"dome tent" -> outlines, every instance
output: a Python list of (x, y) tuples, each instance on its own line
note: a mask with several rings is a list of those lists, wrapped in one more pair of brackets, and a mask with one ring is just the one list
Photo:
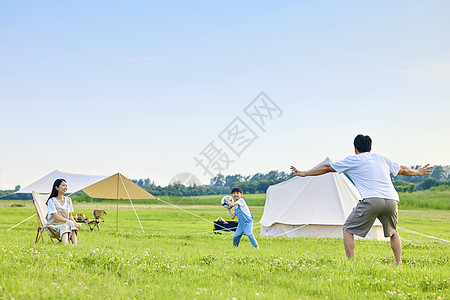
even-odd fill
[[(269, 187), (267, 191), (263, 215), (260, 221), (262, 236), (270, 236), (336, 238), (342, 238), (342, 226), (346, 219), (361, 197), (358, 191), (351, 181), (343, 174), (332, 172), (320, 176), (302, 177), (296, 177)], [(366, 238), (385, 240), (381, 223), (377, 219)], [(320, 164), (331, 163), (331, 159), (327, 158)]]

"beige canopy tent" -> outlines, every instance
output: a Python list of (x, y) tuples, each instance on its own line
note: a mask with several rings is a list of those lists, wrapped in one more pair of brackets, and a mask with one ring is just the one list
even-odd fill
[(115, 199), (157, 199), (155, 197), (131, 181), (121, 174), (119, 173), (113, 175), (95, 183), (84, 188), (82, 190), (92, 198)]
[(84, 192), (92, 198), (115, 199), (117, 200), (116, 220), (116, 230), (118, 230), (118, 207), (119, 199), (129, 199), (140, 225), (143, 232), (144, 231), (131, 199), (157, 199), (155, 197), (131, 181), (121, 174), (119, 173), (113, 175), (82, 189)]
[[(119, 200), (128, 199), (132, 206), (141, 228), (144, 233), (144, 230), (142, 226), (133, 204), (132, 199), (158, 199), (131, 181), (119, 172), (111, 176), (99, 176), (79, 174), (67, 173), (56, 170), (16, 192), (19, 193), (29, 193), (36, 192), (42, 194), (48, 194), (55, 180), (61, 178), (65, 179), (68, 184), (68, 193), (73, 193), (82, 190), (89, 196), (92, 198), (111, 199), (117, 199), (116, 226), (116, 230), (118, 230), (118, 204)], [(10, 228), (11, 229), (20, 224), (20, 223)]]

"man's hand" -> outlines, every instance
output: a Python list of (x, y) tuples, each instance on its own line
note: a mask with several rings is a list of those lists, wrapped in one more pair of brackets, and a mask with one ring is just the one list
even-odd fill
[(419, 176), (428, 175), (432, 173), (433, 169), (433, 167), (430, 167), (428, 163), (427, 165), (423, 166), (425, 167), (420, 166), (416, 169), (413, 169), (409, 167), (405, 166), (400, 166), (400, 171), (399, 169), (398, 175), (411, 176)]
[(317, 176), (325, 174), (331, 172), (336, 172), (331, 166), (330, 164), (326, 163), (324, 163), (310, 170), (306, 171), (300, 171), (294, 167), (292, 166), (291, 165), (291, 169), (294, 173), (295, 171), (295, 175), (300, 177), (313, 176)]
[(301, 171), (300, 171), (293, 166), (290, 167), (290, 168), (295, 174), (295, 176), (304, 177), (306, 176), (305, 172)]
[(429, 164), (425, 165), (424, 167), (420, 166), (417, 168), (417, 170), (419, 174), (419, 176), (427, 175), (432, 174), (433, 168), (434, 167), (430, 167)]

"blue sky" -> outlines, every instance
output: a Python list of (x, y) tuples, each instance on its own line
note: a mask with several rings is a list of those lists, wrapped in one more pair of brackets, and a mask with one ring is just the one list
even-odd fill
[[(187, 1), (94, 1), (61, 2), (57, 1), (0, 1), (0, 105), (2, 113), (0, 120), (0, 188), (11, 188), (19, 184), (24, 186), (56, 169), (66, 172), (99, 175), (107, 175), (119, 172), (130, 178), (150, 178), (160, 185), (166, 185), (177, 173), (188, 172), (198, 176), (203, 183), (210, 181), (194, 160), (211, 141), (234, 161), (222, 172), (226, 174), (251, 174), (273, 170), (288, 171), (291, 163), (301, 169), (311, 168), (328, 156), (335, 161), (352, 154), (352, 139), (360, 132), (373, 137), (373, 152), (382, 154), (401, 164), (450, 164), (449, 113), (450, 77), (450, 3), (443, 1), (354, 2), (350, 1), (253, 1), (249, 2)], [(217, 137), (237, 117), (241, 117), (258, 137), (238, 158)], [(245, 116), (244, 109), (263, 91), (283, 112), (267, 122), (267, 126), (263, 132)]]

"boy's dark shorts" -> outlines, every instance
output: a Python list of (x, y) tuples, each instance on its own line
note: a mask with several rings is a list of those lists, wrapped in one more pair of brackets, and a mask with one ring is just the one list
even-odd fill
[(396, 229), (398, 218), (398, 203), (396, 200), (380, 198), (365, 198), (367, 199), (360, 200), (347, 219), (343, 226), (343, 230), (358, 236), (365, 237), (375, 222), (376, 218), (378, 218), (382, 224), (385, 237), (390, 237), (398, 230)]

